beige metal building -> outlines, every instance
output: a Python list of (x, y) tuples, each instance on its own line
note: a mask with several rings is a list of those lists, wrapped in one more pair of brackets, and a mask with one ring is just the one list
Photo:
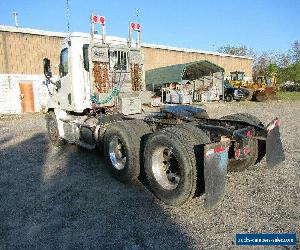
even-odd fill
[[(47, 96), (47, 92), (45, 87), (42, 83), (43, 79), (43, 73), (42, 58), (47, 57), (51, 60), (54, 75), (58, 73), (58, 67), (53, 67), (59, 63), (60, 46), (63, 38), (67, 37), (66, 33), (53, 32), (0, 25), (0, 113), (20, 113), (24, 111), (39, 111), (46, 102)], [(197, 50), (171, 47), (160, 45), (143, 43), (142, 48), (145, 58), (145, 70), (166, 66), (183, 63), (202, 60), (207, 60), (225, 69), (225, 77), (229, 75), (231, 71), (240, 70), (245, 72), (247, 77), (252, 77), (252, 59), (250, 58)], [(32, 103), (30, 108), (24, 106), (23, 99), (25, 94), (31, 93)], [(28, 86), (25, 84), (31, 84), (32, 88), (23, 92), (22, 86)]]

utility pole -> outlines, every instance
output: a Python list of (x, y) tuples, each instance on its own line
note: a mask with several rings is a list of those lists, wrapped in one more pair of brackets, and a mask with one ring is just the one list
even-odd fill
[(18, 22), (18, 13), (16, 12), (11, 13), (14, 15), (15, 26), (18, 28), (19, 27)]

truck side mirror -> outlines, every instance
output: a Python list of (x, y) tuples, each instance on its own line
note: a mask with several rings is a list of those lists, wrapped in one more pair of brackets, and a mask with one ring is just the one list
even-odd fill
[(54, 84), (58, 90), (59, 89), (61, 88), (61, 81), (59, 80), (55, 82)]
[(46, 58), (44, 58), (43, 61), (44, 70), (44, 74), (46, 78), (50, 78), (52, 77), (51, 64), (50, 59)]

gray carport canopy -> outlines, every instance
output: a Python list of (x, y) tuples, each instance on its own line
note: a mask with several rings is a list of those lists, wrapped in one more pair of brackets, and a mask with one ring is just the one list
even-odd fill
[(187, 80), (191, 81), (194, 80), (202, 78), (200, 77), (208, 76), (213, 73), (220, 72), (224, 72), (224, 69), (217, 65), (205, 60), (201, 61), (197, 61), (183, 64), (178, 64), (160, 68), (149, 70), (145, 72), (145, 78), (146, 84), (148, 88), (152, 88), (153, 85), (157, 86), (161, 86), (167, 83), (181, 82), (183, 80)]

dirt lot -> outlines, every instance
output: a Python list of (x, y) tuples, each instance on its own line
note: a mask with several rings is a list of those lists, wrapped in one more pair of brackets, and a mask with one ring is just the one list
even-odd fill
[(265, 103), (217, 103), (206, 105), (210, 116), (216, 117), (237, 112), (248, 112), (257, 116), (265, 123), (277, 116), (282, 120), (281, 132), (287, 159), (277, 169), (266, 170), (264, 160), (257, 166), (257, 170), (229, 174), (225, 197), (217, 207), (208, 211), (202, 207), (203, 197), (196, 198), (190, 204), (180, 208), (169, 208), (160, 202), (140, 183), (133, 186), (120, 183), (109, 175), (100, 152), (85, 150), (73, 145), (68, 145), (60, 149), (55, 149), (49, 144), (46, 134), (44, 116), (39, 114), (13, 117), (0, 118), (0, 249), (6, 249), (101, 248), (143, 249), (148, 248), (179, 248), (222, 249), (235, 248), (233, 243), (236, 232), (296, 232), (299, 239), (300, 213), (300, 149), (299, 145), (300, 131), (300, 102), (279, 102)]

